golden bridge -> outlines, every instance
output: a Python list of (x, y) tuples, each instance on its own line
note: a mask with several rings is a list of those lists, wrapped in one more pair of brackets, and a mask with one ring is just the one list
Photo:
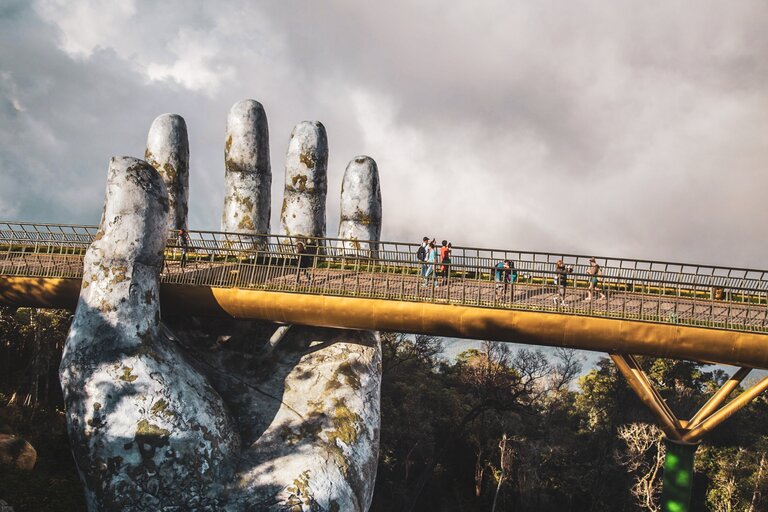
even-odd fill
[[(606, 297), (587, 300), (589, 256), (453, 246), (450, 265), (426, 263), (416, 259), (417, 243), (346, 240), (330, 238), (309, 239), (265, 234), (260, 236), (206, 231), (190, 231), (187, 249), (173, 235), (169, 236), (161, 278), (162, 313), (254, 319), (326, 327), (393, 331), (581, 349), (608, 353), (673, 441), (694, 442), (768, 387), (767, 378), (717, 411), (752, 368), (768, 369), (768, 271), (607, 257), (596, 257), (601, 270), (599, 287)], [(0, 304), (75, 309), (81, 284), (84, 253), (98, 231), (92, 226), (0, 222)], [(632, 355), (644, 355), (742, 366), (704, 408), (688, 422), (676, 418), (655, 390)], [(565, 304), (559, 302), (555, 261), (562, 259), (573, 270), (567, 280)], [(511, 260), (519, 277), (507, 286), (496, 282), (497, 263)], [(299, 240), (307, 245), (309, 253), (297, 256), (295, 248)], [(436, 271), (427, 278), (421, 277), (426, 265)]]

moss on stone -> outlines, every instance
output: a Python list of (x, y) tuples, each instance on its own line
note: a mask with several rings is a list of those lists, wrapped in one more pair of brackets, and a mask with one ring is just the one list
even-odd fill
[(163, 165), (162, 170), (158, 169), (161, 173), (165, 179), (165, 181), (168, 185), (168, 188), (176, 188), (178, 185), (179, 174), (170, 162), (165, 162)]
[(293, 189), (298, 192), (305, 192), (307, 188), (307, 184), (308, 178), (306, 175), (300, 174), (292, 177), (291, 181)]
[[(299, 506), (299, 510), (303, 510), (302, 505), (310, 505), (314, 503), (314, 499), (309, 485), (310, 479), (310, 472), (307, 470), (302, 473), (294, 480), (292, 484), (286, 487), (286, 491), (291, 494), (286, 501), (286, 505), (291, 506)], [(310, 509), (315, 510), (311, 506)]]
[(127, 267), (115, 267), (113, 270), (113, 276), (111, 280), (111, 284), (117, 284), (123, 282), (127, 280)]
[(328, 434), (331, 441), (334, 442), (338, 440), (349, 446), (356, 442), (358, 436), (357, 425), (363, 420), (360, 416), (349, 409), (343, 399), (339, 399), (335, 403), (334, 409), (333, 422), (335, 429)]
[(137, 424), (136, 437), (151, 437), (166, 438), (170, 436), (170, 431), (169, 431), (149, 422), (148, 420), (142, 418)]
[(254, 204), (251, 198), (247, 196), (236, 193), (231, 196), (231, 197), (235, 202), (241, 206), (244, 211), (248, 212), (252, 212), (254, 208)]
[(360, 389), (361, 385), (360, 379), (349, 361), (343, 361), (336, 369), (329, 380), (326, 385), (326, 390), (330, 391), (331, 390), (340, 388), (342, 384), (339, 377), (344, 376), (347, 384), (348, 385), (356, 390)]
[(123, 366), (122, 368), (123, 372), (119, 379), (128, 382), (133, 382), (139, 377), (131, 373), (133, 369), (132, 367)]
[(151, 409), (151, 413), (158, 416), (170, 417), (174, 415), (168, 408), (168, 403), (165, 399), (160, 399), (153, 405)]
[(328, 442), (327, 449), (334, 458), (337, 465), (346, 477), (349, 471), (349, 462), (340, 444), (351, 446), (358, 440), (358, 427), (362, 421), (362, 417), (352, 411), (348, 408), (344, 399), (336, 399), (334, 406), (334, 412), (332, 421), (335, 428), (327, 433)]
[(309, 169), (314, 168), (317, 162), (315, 156), (309, 151), (302, 151), (299, 156), (299, 160), (303, 165)]
[(254, 231), (255, 227), (251, 217), (249, 214), (245, 214), (238, 224), (238, 228), (241, 229)]
[(231, 159), (227, 158), (225, 160), (225, 167), (227, 172), (242, 173), (246, 172), (244, 171), (246, 170), (242, 167), (236, 162)]
[(366, 225), (370, 225), (373, 221), (372, 217), (358, 208), (355, 213), (355, 217), (354, 221), (360, 224)]

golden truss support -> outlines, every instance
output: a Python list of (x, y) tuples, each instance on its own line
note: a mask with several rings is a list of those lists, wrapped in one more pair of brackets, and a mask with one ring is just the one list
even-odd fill
[(768, 388), (768, 377), (761, 380), (725, 405), (721, 406), (749, 373), (751, 368), (743, 367), (733, 374), (694, 416), (688, 421), (678, 419), (652, 384), (645, 373), (632, 355), (611, 353), (610, 356), (630, 386), (640, 399), (649, 409), (668, 438), (673, 441), (691, 444), (699, 443), (701, 438), (750, 402)]

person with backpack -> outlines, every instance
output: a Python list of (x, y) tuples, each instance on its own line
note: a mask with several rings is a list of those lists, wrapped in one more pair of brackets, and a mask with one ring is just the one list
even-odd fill
[(509, 288), (509, 284), (513, 283), (517, 280), (518, 274), (512, 261), (508, 259), (496, 264), (495, 269), (495, 274), (494, 279), (496, 284), (495, 288), (496, 295), (498, 299), (500, 291), (502, 299), (506, 299), (507, 293)]
[(495, 269), (496, 267), (496, 272), (493, 277), (493, 279), (496, 283), (496, 294), (498, 297), (500, 290), (501, 292), (502, 283), (505, 283), (507, 279), (507, 275), (506, 275), (509, 270), (509, 260), (505, 260), (497, 263)]
[(600, 300), (604, 300), (606, 297), (605, 293), (598, 287), (599, 280), (598, 277), (602, 273), (601, 268), (596, 262), (596, 258), (592, 257), (589, 261), (590, 265), (586, 272), (589, 276), (589, 284), (587, 292), (587, 298), (584, 300), (592, 301), (594, 292), (600, 292)]
[(427, 251), (429, 242), (429, 238), (425, 236), (423, 239), (422, 243), (419, 247), (416, 252), (416, 259), (422, 262), (420, 274), (422, 278), (426, 278), (427, 270), (428, 265), (425, 263), (427, 258)]

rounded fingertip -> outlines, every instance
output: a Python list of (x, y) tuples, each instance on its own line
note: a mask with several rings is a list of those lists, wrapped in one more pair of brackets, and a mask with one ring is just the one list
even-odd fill
[(382, 217), (382, 203), (378, 168), (376, 162), (368, 156), (362, 155), (356, 157), (347, 165), (343, 179), (341, 192), (339, 238), (344, 238), (362, 240), (380, 240)]
[(283, 233), (290, 236), (325, 237), (326, 222), (327, 172), (328, 148), (327, 135), (324, 126), (319, 121), (305, 121), (296, 125), (292, 131), (286, 156), (284, 197), (281, 213), (281, 221)]
[(257, 101), (249, 99), (237, 102), (230, 110), (227, 121), (227, 129), (225, 143), (225, 197), (222, 224), (222, 231), (254, 234), (268, 233), (270, 225), (271, 193), (272, 179), (269, 152), (269, 133), (267, 119), (263, 106)]
[(189, 182), (189, 146), (187, 128), (184, 118), (176, 114), (162, 114), (153, 121), (148, 133), (145, 155), (145, 160), (149, 163), (159, 172), (165, 183), (168, 192), (169, 208), (169, 219), (168, 230), (187, 229)]
[(158, 171), (146, 161), (126, 156), (115, 156), (110, 160), (105, 201), (101, 224), (99, 230), (101, 235), (94, 243), (101, 243), (103, 254), (128, 260), (140, 259), (149, 265), (160, 265), (167, 232), (169, 204), (166, 186)]

